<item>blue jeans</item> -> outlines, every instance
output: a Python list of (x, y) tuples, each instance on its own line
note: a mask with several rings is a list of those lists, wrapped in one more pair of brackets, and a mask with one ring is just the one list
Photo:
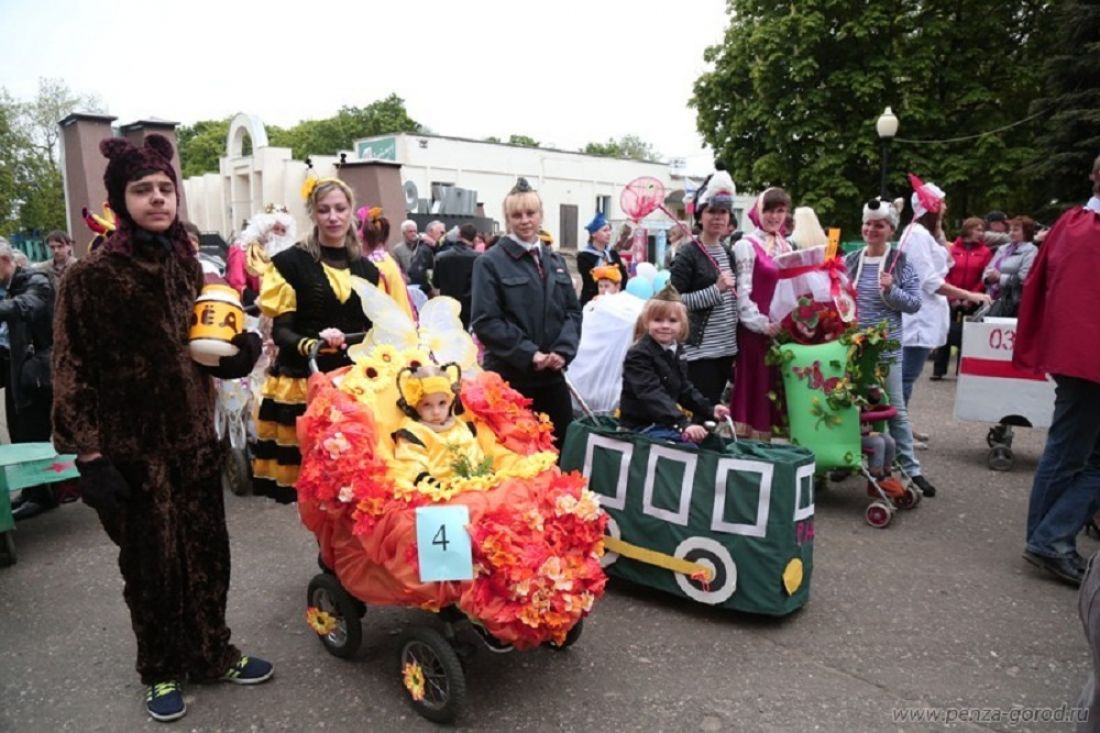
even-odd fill
[(922, 474), (921, 466), (914, 453), (912, 431), (907, 412), (906, 401), (903, 396), (903, 366), (899, 361), (893, 361), (888, 364), (889, 372), (886, 378), (886, 389), (890, 401), (890, 405), (896, 408), (896, 415), (888, 421), (889, 433), (895, 442), (898, 461), (902, 469), (910, 476), (917, 476)]
[(925, 347), (912, 347), (908, 346), (902, 348), (902, 363), (901, 367), (902, 383), (902, 392), (906, 406), (908, 405), (914, 384), (920, 375), (932, 349)]
[(675, 442), (681, 444), (681, 447), (688, 450), (697, 450), (698, 446), (694, 443), (685, 439), (682, 433), (674, 428), (656, 424), (652, 424), (643, 428), (637, 430), (637, 432), (650, 438), (656, 440)]
[(1027, 529), (1027, 550), (1047, 557), (1072, 556), (1076, 551), (1076, 536), (1082, 527), (1100, 508), (1100, 383), (1071, 377), (1055, 375), (1056, 395), (1053, 420), (1042, 457), (1036, 470), (1029, 502)]

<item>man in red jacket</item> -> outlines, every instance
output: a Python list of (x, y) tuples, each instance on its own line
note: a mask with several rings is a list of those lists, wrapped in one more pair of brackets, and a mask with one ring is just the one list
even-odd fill
[(1086, 561), (1076, 551), (1076, 534), (1100, 507), (1100, 323), (1095, 310), (1096, 273), (1100, 271), (1100, 156), (1093, 165), (1094, 194), (1086, 206), (1072, 208), (1059, 219), (1046, 238), (1029, 276), (1021, 302), (1013, 362), (1017, 368), (1051, 374), (1057, 385), (1053, 420), (1035, 477), (1029, 503), (1025, 559), (1070, 584), (1080, 585)]

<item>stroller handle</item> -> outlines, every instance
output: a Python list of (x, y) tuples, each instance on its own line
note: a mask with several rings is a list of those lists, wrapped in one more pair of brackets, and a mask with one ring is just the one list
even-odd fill
[(583, 398), (580, 393), (571, 382), (563, 369), (563, 376), (568, 389), (571, 394), (580, 406), (585, 415), (591, 419), (595, 419), (595, 413), (592, 411)]
[[(318, 338), (316, 343), (310, 349), (308, 355), (308, 364), (311, 375), (320, 372), (317, 362), (317, 358), (322, 348), (327, 345), (324, 339)], [(354, 333), (345, 334), (345, 345), (354, 345), (362, 342), (366, 337), (366, 332), (356, 332)]]

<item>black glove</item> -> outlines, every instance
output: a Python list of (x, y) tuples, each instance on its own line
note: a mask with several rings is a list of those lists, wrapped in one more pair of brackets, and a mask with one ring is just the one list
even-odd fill
[(237, 379), (242, 378), (250, 374), (262, 352), (262, 341), (258, 333), (252, 332), (242, 332), (231, 339), (230, 343), (238, 347), (237, 355), (221, 357), (217, 367), (211, 367), (207, 369), (211, 375), (220, 379)]
[(103, 514), (116, 514), (121, 508), (121, 502), (130, 498), (131, 490), (126, 480), (118, 470), (106, 457), (101, 456), (93, 460), (85, 462), (77, 461), (76, 466), (80, 474), (79, 487), (84, 503)]

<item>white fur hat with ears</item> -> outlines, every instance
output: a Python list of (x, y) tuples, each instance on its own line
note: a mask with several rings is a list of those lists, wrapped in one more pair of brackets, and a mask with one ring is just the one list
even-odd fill
[(878, 197), (874, 197), (863, 206), (862, 223), (878, 220), (885, 220), (889, 222), (892, 228), (897, 229), (904, 205), (904, 198), (898, 198), (893, 201), (885, 201)]

